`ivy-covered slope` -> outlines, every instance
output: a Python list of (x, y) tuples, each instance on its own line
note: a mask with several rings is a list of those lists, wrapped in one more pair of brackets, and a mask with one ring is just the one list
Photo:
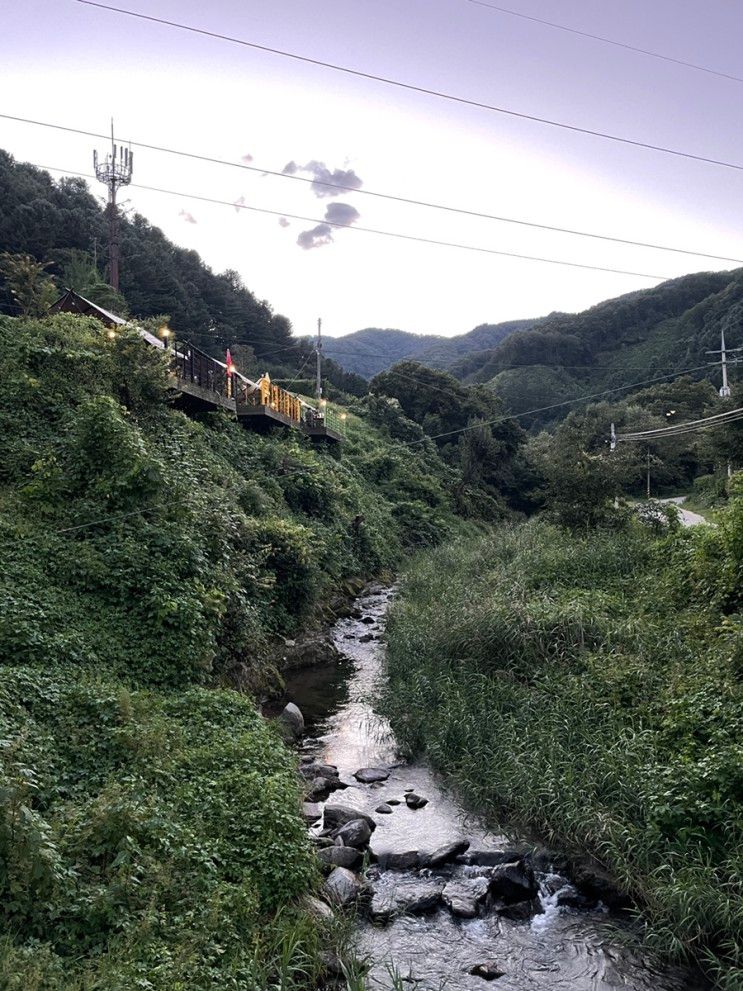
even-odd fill
[(260, 437), (219, 413), (192, 420), (174, 407), (164, 357), (133, 333), (110, 340), (97, 322), (65, 315), (37, 322), (0, 317), (0, 914), (0, 986), (15, 989), (254, 989), (270, 987), (281, 970), (285, 988), (314, 987), (320, 961), (318, 934), (306, 916), (291, 906), (313, 882), (291, 759), (248, 697), (227, 688), (236, 669), (257, 685), (270, 678), (265, 659), (273, 638), (302, 630), (347, 578), (369, 575), (394, 566), (406, 549), (434, 541), (458, 528), (450, 494), (451, 472), (425, 444), (407, 448), (352, 415), (342, 459), (294, 434)]

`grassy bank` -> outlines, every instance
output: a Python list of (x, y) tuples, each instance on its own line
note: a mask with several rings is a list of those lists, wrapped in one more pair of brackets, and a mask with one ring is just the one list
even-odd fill
[(428, 445), (406, 450), (357, 416), (349, 416), (349, 437), (341, 459), (294, 434), (259, 437), (219, 413), (191, 419), (174, 407), (165, 358), (133, 333), (110, 338), (93, 320), (64, 316), (38, 322), (0, 317), (0, 983), (18, 991), (99, 991), (315, 988), (327, 939), (300, 906), (317, 880), (300, 815), (292, 756), (257, 714), (252, 700), (229, 689), (236, 678), (258, 687), (276, 678), (268, 663), (273, 643), (313, 625), (344, 583), (394, 566), (406, 552), (458, 531), (448, 470)]
[(624, 530), (574, 536), (539, 519), (477, 540), (444, 547), (423, 556), (410, 569), (388, 626), (390, 683), (387, 705), (402, 740), (452, 776), (475, 806), (595, 853), (645, 906), (649, 940), (664, 952), (705, 962), (725, 989), (739, 988), (743, 979), (742, 812), (741, 600), (743, 568), (743, 507), (739, 494), (718, 528), (654, 538), (637, 523)]

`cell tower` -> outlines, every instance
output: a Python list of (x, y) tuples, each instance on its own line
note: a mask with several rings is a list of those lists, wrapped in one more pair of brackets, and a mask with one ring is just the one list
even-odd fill
[(96, 178), (107, 186), (108, 192), (107, 212), (109, 229), (109, 283), (115, 290), (119, 291), (119, 266), (120, 262), (119, 243), (119, 218), (116, 198), (118, 189), (129, 184), (132, 178), (133, 166), (133, 154), (130, 147), (117, 147), (114, 137), (113, 119), (111, 125), (111, 151), (103, 160), (99, 160), (98, 153), (94, 150), (94, 166)]

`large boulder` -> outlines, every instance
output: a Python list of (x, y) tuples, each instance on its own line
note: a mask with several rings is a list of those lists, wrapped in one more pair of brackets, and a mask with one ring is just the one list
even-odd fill
[(516, 851), (496, 851), (474, 850), (471, 849), (466, 852), (456, 857), (456, 862), (468, 865), (489, 867), (496, 866), (507, 863), (513, 863), (523, 860), (523, 853)]
[(463, 879), (455, 879), (448, 882), (443, 889), (442, 899), (453, 915), (464, 918), (474, 918), (478, 913), (478, 908), (486, 899), (489, 887), (489, 880), (483, 876)]
[(304, 820), (309, 826), (320, 820), (322, 814), (322, 808), (319, 804), (308, 802), (304, 802), (302, 808), (302, 816)]
[(334, 846), (329, 847), (318, 850), (317, 857), (323, 865), (335, 867), (342, 867), (352, 870), (356, 870), (361, 866), (363, 859), (363, 855), (359, 850), (349, 846)]
[(335, 829), (343, 825), (356, 819), (364, 819), (372, 832), (376, 828), (376, 824), (372, 818), (359, 810), (352, 807), (338, 804), (339, 805), (326, 805), (324, 809), (324, 815), (323, 822), (326, 829)]
[(295, 640), (285, 640), (283, 645), (272, 657), (275, 666), (283, 670), (291, 670), (307, 668), (325, 664), (329, 664), (338, 660), (340, 656), (339, 652), (330, 635), (326, 634), (311, 634), (303, 638)]
[(278, 718), (282, 727), (288, 736), (298, 739), (302, 736), (305, 730), (305, 722), (301, 711), (295, 704), (290, 702), (285, 707)]
[(312, 803), (324, 802), (328, 797), (330, 793), (330, 782), (326, 778), (318, 776), (312, 780), (307, 790), (305, 797), (306, 801)]
[(338, 828), (333, 834), (336, 840), (341, 840), (344, 846), (359, 849), (363, 848), (367, 846), (371, 837), (371, 830), (366, 819), (355, 819)]
[(489, 892), (491, 896), (508, 904), (533, 899), (538, 893), (538, 887), (532, 870), (523, 862), (504, 864), (492, 869), (489, 884)]
[(310, 780), (316, 777), (323, 777), (331, 781), (337, 779), (339, 775), (338, 769), (334, 765), (330, 765), (319, 763), (313, 760), (311, 760), (302, 764), (299, 769), (299, 773), (305, 778)]
[(343, 907), (349, 905), (357, 899), (361, 889), (361, 883), (357, 876), (345, 867), (335, 867), (323, 885), (323, 892), (328, 900), (333, 904)]
[(419, 855), (418, 851), (412, 850), (413, 851), (395, 852), (386, 851), (378, 853), (374, 851), (371, 852), (372, 859), (378, 861), (380, 868), (384, 870), (397, 871), (406, 871), (414, 869), (419, 866)]
[(353, 776), (361, 783), (369, 784), (377, 782), (381, 782), (387, 780), (391, 773), (386, 769), (374, 767), (368, 768), (362, 768), (356, 771)]
[(398, 915), (419, 915), (434, 911), (440, 903), (444, 882), (416, 880), (398, 884), (391, 888), (384, 887), (374, 892), (371, 901), (369, 911), (372, 919), (378, 922), (386, 922)]
[(304, 899), (304, 903), (305, 907), (310, 914), (319, 921), (326, 923), (332, 923), (334, 919), (334, 915), (332, 910), (326, 903), (308, 894)]
[(469, 848), (469, 842), (461, 839), (452, 841), (440, 847), (435, 850), (423, 860), (424, 865), (428, 867), (436, 867), (441, 866), (452, 861), (458, 856), (463, 854)]
[(415, 810), (423, 808), (429, 801), (425, 798), (420, 796), (413, 792), (411, 792), (405, 795), (405, 801), (407, 805), (411, 810)]

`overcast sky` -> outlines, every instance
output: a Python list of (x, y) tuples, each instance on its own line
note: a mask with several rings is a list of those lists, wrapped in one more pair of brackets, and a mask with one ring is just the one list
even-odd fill
[[(101, 132), (113, 114), (119, 137), (195, 152), (271, 170), (323, 176), (319, 164), (368, 189), (484, 212), (743, 258), (743, 172), (660, 154), (456, 104), (64, 0), (0, 0), (2, 112)], [(369, 228), (666, 276), (735, 265), (595, 241), (426, 209), (355, 193), (319, 197), (308, 183), (137, 149), (134, 182), (177, 190), (176, 197), (132, 188), (125, 194), (130, 203), (178, 244), (196, 249), (213, 269), (237, 268), (249, 288), (291, 319), (297, 333), (312, 332), (318, 315), (332, 336), (371, 326), (454, 335), (481, 323), (585, 308), (595, 302), (655, 283), (648, 278), (592, 272), (404, 241), (355, 230), (315, 229), (327, 217)], [(527, 113), (743, 164), (742, 84), (595, 42), (460, 0), (195, 0), (118, 0), (123, 7)], [(503, 0), (513, 9), (743, 77), (743, 6), (736, 0), (627, 0), (613, 4), (584, 0)], [(0, 144), (22, 161), (91, 173), (93, 139), (0, 120)], [(265, 208), (278, 217), (190, 200), (189, 193)], [(298, 214), (318, 221), (280, 220), (284, 214)]]

